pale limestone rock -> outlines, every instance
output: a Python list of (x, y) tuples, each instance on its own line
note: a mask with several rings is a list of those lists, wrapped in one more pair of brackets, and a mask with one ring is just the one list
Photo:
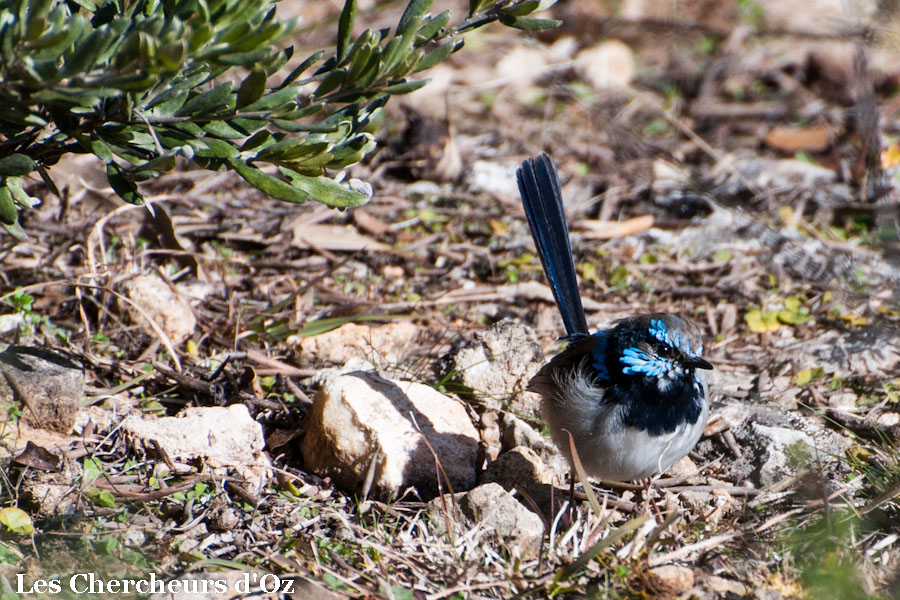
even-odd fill
[(664, 565), (650, 570), (651, 574), (669, 588), (676, 593), (681, 593), (693, 587), (694, 583), (694, 576), (693, 572), (690, 568), (679, 565)]
[(158, 275), (152, 274), (141, 275), (127, 281), (124, 286), (126, 296), (131, 302), (124, 303), (133, 321), (138, 324), (150, 335), (155, 337), (160, 335), (147, 319), (151, 320), (176, 346), (188, 339), (196, 330), (197, 322), (189, 302), (181, 294), (176, 292)]
[(574, 59), (575, 70), (596, 89), (628, 87), (634, 78), (634, 56), (631, 48), (619, 40), (608, 40), (579, 52)]
[[(487, 330), (477, 333), (473, 341), (459, 349), (451, 359), (452, 368), (458, 374), (459, 382), (476, 393), (481, 401), (490, 409), (507, 408), (515, 412), (536, 415), (539, 411), (539, 397), (523, 391), (544, 362), (543, 352), (535, 334), (530, 328), (512, 320), (502, 320)], [(508, 398), (509, 404), (503, 404)]]
[(553, 486), (562, 486), (565, 481), (565, 471), (556, 471), (543, 462), (533, 450), (523, 445), (504, 453), (483, 472), (479, 479), (480, 484), (496, 483), (509, 491), (515, 490), (530, 499), (529, 506), (535, 506), (548, 518), (552, 518), (554, 511), (554, 499), (561, 500), (565, 494), (555, 494)]
[(498, 198), (513, 199), (519, 199), (519, 191), (515, 173), (519, 165), (518, 161), (482, 160), (476, 160), (471, 165), (465, 177), (465, 182), (472, 192), (490, 194)]
[(318, 391), (301, 446), (306, 468), (324, 476), (330, 476), (339, 487), (354, 493), (362, 491), (369, 475), (372, 489), (379, 497), (395, 496), (412, 485), (423, 495), (432, 495), (438, 492), (434, 457), (429, 449), (430, 444), (454, 491), (470, 489), (475, 483), (479, 446), (479, 436), (463, 404), (424, 384), (385, 379), (373, 373), (356, 372), (328, 377)]
[(530, 448), (539, 456), (542, 463), (548, 466), (558, 477), (558, 482), (565, 482), (565, 474), (570, 470), (566, 459), (553, 442), (551, 438), (543, 436), (523, 420), (506, 412), (502, 417), (501, 424), (502, 447), (504, 451), (511, 451), (520, 446)]
[(489, 483), (479, 486), (468, 492), (459, 504), (465, 515), (479, 526), (491, 528), (511, 554), (518, 558), (527, 558), (535, 556), (539, 550), (544, 531), (543, 522), (539, 516), (529, 510), (500, 485), (496, 483)]
[(34, 476), (23, 478), (19, 492), (22, 504), (32, 516), (40, 519), (66, 517), (71, 517), (79, 511), (79, 504), (84, 501), (83, 490), (76, 483), (83, 474), (82, 465), (78, 461), (63, 460), (60, 464), (59, 472), (34, 471)]
[(546, 51), (542, 47), (531, 45), (533, 46), (517, 46), (511, 50), (497, 62), (495, 69), (497, 77), (502, 80), (508, 86), (514, 89), (522, 89), (535, 83), (547, 63)]
[(342, 364), (354, 358), (366, 359), (376, 364), (386, 364), (400, 362), (407, 356), (418, 335), (418, 328), (410, 321), (398, 321), (380, 326), (371, 326), (348, 323), (336, 329), (316, 336), (299, 338), (291, 337), (287, 342), (297, 344), (301, 354), (315, 364), (319, 365), (324, 363)]
[[(23, 346), (10, 346), (0, 354), (0, 402), (11, 406), (20, 402), (23, 422), (33, 427), (46, 429), (66, 434), (71, 431), (76, 419), (85, 381), (83, 367), (62, 354), (39, 348)], [(5, 412), (1, 420), (7, 420)]]
[(753, 422), (750, 427), (757, 434), (763, 453), (762, 460), (759, 466), (759, 479), (762, 486), (774, 485), (784, 477), (797, 471), (796, 465), (792, 465), (791, 453), (814, 453), (816, 444), (810, 436), (803, 432), (781, 427), (772, 427)]
[(226, 407), (189, 407), (174, 417), (130, 416), (123, 422), (122, 429), (132, 445), (152, 453), (158, 448), (166, 453), (170, 459), (177, 462), (198, 461), (224, 476), (231, 469), (247, 483), (252, 493), (258, 493), (271, 476), (271, 463), (264, 450), (265, 444), (261, 425), (251, 417), (246, 406), (236, 404)]

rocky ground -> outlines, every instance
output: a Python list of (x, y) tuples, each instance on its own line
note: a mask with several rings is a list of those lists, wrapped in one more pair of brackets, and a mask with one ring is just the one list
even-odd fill
[[(296, 586), (292, 597), (491, 598), (551, 596), (749, 598), (900, 598), (900, 245), (898, 241), (898, 66), (892, 13), (872, 3), (812, 2), (785, 12), (782, 2), (712, 2), (607, 4), (567, 1), (551, 9), (562, 27), (535, 35), (495, 27), (469, 37), (465, 49), (429, 73), (433, 82), (412, 96), (392, 100), (377, 126), (381, 149), (351, 173), (376, 189), (370, 205), (345, 212), (268, 201), (233, 174), (198, 171), (189, 164), (143, 188), (154, 210), (115, 201), (99, 166), (79, 156), (54, 167), (53, 178), (65, 182), (62, 202), (34, 183), (43, 205), (23, 216), (28, 242), (4, 238), (0, 370), (0, 398), (5, 399), (1, 592), (14, 598), (18, 573), (29, 582), (91, 570), (106, 580), (156, 577), (202, 581), (274, 574)], [(585, 303), (592, 328), (638, 312), (679, 312), (701, 324), (712, 372), (712, 416), (699, 446), (654, 484), (658, 514), (642, 511), (641, 486), (596, 484), (568, 512), (568, 467), (542, 430), (535, 397), (523, 391), (528, 379), (557, 349), (562, 328), (521, 211), (513, 172), (522, 159), (544, 149), (559, 163)], [(331, 3), (286, 4), (281, 9), (308, 17), (299, 39), (309, 47), (329, 43)], [(391, 24), (403, 6), (391, 4), (362, 10), (359, 23)]]

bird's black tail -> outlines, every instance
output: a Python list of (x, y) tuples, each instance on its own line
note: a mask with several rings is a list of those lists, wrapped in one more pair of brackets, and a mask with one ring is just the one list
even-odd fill
[(517, 171), (517, 179), (524, 207), (536, 247), (562, 317), (568, 337), (589, 334), (586, 319), (577, 284), (575, 269), (557, 170), (550, 157), (544, 152), (535, 157), (525, 160)]

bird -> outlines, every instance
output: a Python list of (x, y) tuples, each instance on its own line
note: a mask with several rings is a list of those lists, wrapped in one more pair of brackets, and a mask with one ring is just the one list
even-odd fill
[(590, 333), (581, 299), (557, 169), (551, 158), (544, 152), (525, 160), (517, 171), (517, 183), (538, 254), (566, 329), (566, 347), (538, 370), (526, 388), (541, 397), (541, 415), (556, 445), (572, 465), (572, 445), (587, 475), (601, 480), (622, 482), (648, 480), (661, 474), (692, 450), (702, 435), (709, 413), (707, 373), (714, 366), (702, 358), (703, 346), (700, 329), (687, 318), (667, 313), (644, 314), (620, 319), (607, 328)]

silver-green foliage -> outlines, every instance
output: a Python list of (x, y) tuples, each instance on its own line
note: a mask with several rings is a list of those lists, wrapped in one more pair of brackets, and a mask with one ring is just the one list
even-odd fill
[[(36, 171), (50, 189), (59, 194), (46, 169), (68, 153), (92, 153), (105, 162), (110, 185), (126, 202), (141, 203), (137, 183), (172, 169), (180, 155), (210, 170), (233, 169), (253, 186), (278, 199), (291, 202), (319, 201), (334, 207), (356, 206), (369, 200), (365, 185), (344, 185), (327, 176), (328, 170), (352, 166), (375, 148), (374, 138), (366, 129), (372, 117), (391, 96), (411, 92), (428, 82), (412, 76), (437, 64), (463, 45), (463, 33), (496, 20), (520, 29), (545, 29), (559, 22), (524, 16), (552, 5), (555, 0), (470, 0), (470, 12), (463, 21), (452, 27), (450, 11), (428, 14), (432, 0), (411, 0), (395, 29), (368, 30), (352, 39), (357, 0), (347, 0), (338, 23), (336, 49), (328, 56), (322, 50), (304, 60), (285, 76), (274, 77), (292, 58), (293, 48), (275, 46), (291, 32), (294, 22), (277, 20), (272, 0), (0, 0), (0, 223), (17, 238), (26, 235), (18, 222), (18, 210), (38, 202), (23, 190), (22, 178)], [(275, 165), (280, 178), (258, 168), (263, 164)]]

